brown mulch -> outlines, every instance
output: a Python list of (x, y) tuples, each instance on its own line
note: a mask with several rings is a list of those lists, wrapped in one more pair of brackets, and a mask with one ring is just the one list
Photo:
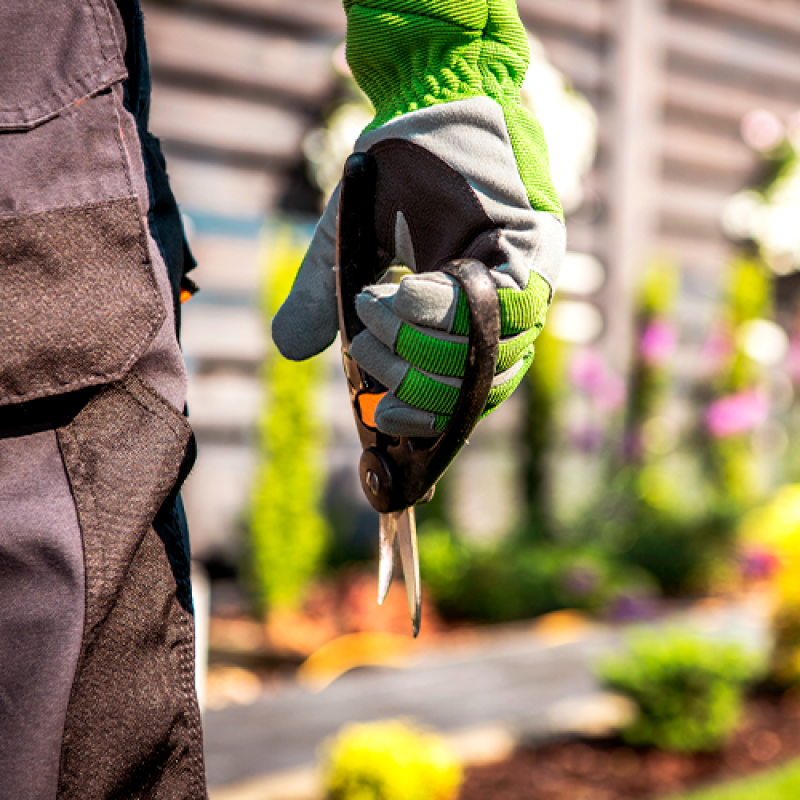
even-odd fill
[(633, 748), (616, 739), (570, 741), (520, 749), (505, 761), (467, 769), (459, 800), (643, 800), (662, 798), (707, 784), (719, 783), (755, 773), (800, 755), (800, 699), (788, 695), (783, 697), (758, 697), (748, 701), (741, 726), (723, 750), (712, 754), (683, 754)]

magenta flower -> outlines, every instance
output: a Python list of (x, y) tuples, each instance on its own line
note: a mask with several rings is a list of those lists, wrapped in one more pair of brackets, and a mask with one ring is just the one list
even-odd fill
[(639, 343), (639, 352), (646, 363), (656, 366), (664, 364), (674, 353), (677, 343), (677, 337), (674, 327), (665, 321), (656, 319), (651, 321), (644, 330)]
[(780, 560), (774, 552), (762, 547), (749, 547), (742, 552), (739, 559), (741, 571), (744, 577), (751, 579), (768, 579), (773, 575), (780, 565)]
[(724, 437), (749, 432), (766, 420), (768, 411), (768, 404), (766, 399), (760, 391), (754, 389), (721, 398), (710, 405), (706, 411), (705, 418), (706, 425), (710, 433), (716, 437)]

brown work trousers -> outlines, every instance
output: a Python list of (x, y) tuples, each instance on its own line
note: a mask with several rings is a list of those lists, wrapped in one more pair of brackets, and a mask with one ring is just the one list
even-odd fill
[(114, 0), (0, 0), (0, 796), (3, 800), (200, 799), (206, 797), (199, 714), (195, 695), (192, 605), (179, 591), (174, 553), (153, 522), (174, 502), (192, 432), (184, 416), (185, 370), (177, 340), (171, 280), (147, 218), (153, 203), (137, 122), (129, 108), (126, 24)]

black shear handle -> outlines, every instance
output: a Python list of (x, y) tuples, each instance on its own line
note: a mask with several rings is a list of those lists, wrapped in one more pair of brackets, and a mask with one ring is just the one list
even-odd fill
[(359, 153), (350, 156), (346, 162), (341, 188), (338, 222), (337, 284), (340, 330), (346, 371), (363, 451), (360, 467), (361, 482), (367, 499), (380, 512), (398, 511), (429, 499), (436, 483), (464, 445), (484, 412), (490, 393), (497, 363), (500, 333), (500, 308), (495, 283), (487, 267), (476, 259), (457, 259), (436, 268), (457, 280), (467, 300), (470, 326), (465, 373), (455, 409), (445, 430), (439, 438), (388, 436), (367, 425), (358, 410), (358, 398), (366, 393), (377, 394), (386, 390), (355, 364), (348, 354), (350, 341), (365, 328), (355, 311), (355, 297), (367, 286), (376, 282), (381, 267), (375, 235), (374, 216), (375, 192), (379, 167), (370, 155)]

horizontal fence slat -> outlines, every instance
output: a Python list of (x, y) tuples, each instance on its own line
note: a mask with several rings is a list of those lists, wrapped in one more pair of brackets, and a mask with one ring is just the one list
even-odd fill
[(167, 6), (182, 10), (192, 10), (201, 9), (216, 16), (234, 18), (238, 15), (245, 15), (250, 18), (262, 20), (264, 24), (284, 24), (294, 28), (305, 27), (312, 31), (320, 31), (332, 34), (344, 34), (346, 23), (345, 13), (339, 0), (149, 0), (143, 4), (145, 12), (156, 5)]
[(721, 119), (738, 122), (750, 111), (759, 108), (767, 109), (785, 119), (792, 113), (800, 110), (800, 92), (793, 101), (789, 96), (782, 98), (771, 97), (747, 87), (739, 85), (724, 85), (697, 77), (689, 77), (672, 73), (666, 73), (663, 100), (666, 105), (701, 115), (715, 116)]
[(276, 205), (285, 180), (282, 174), (260, 170), (235, 169), (229, 166), (184, 158), (171, 152), (168, 143), (164, 148), (172, 187), (179, 204), (190, 211), (199, 211), (246, 219), (251, 219), (265, 214)]
[(775, 80), (794, 85), (800, 90), (800, 54), (797, 47), (784, 46), (764, 35), (745, 36), (729, 30), (724, 26), (724, 17), (719, 25), (703, 25), (671, 17), (663, 27), (664, 42), (671, 52), (688, 57), (696, 61), (727, 69), (736, 75), (748, 74), (750, 83), (764, 82), (764, 89)]
[(538, 24), (544, 23), (561, 26), (585, 35), (601, 35), (607, 33), (611, 26), (608, 11), (608, 3), (598, 0), (517, 0), (517, 6), (523, 23), (536, 35)]
[(713, 239), (692, 237), (679, 234), (661, 233), (654, 237), (651, 249), (654, 255), (660, 255), (667, 258), (674, 258), (681, 266), (710, 275), (718, 275), (727, 267), (734, 252), (732, 244), (721, 238)]
[(757, 166), (758, 158), (743, 141), (739, 142), (728, 138), (717, 136), (680, 124), (664, 124), (661, 129), (661, 149), (663, 157), (688, 166), (695, 165), (701, 169), (714, 169), (728, 172), (733, 171), (744, 176), (750, 173)]
[(658, 197), (658, 207), (663, 215), (675, 219), (684, 219), (700, 223), (712, 230), (717, 230), (722, 235), (721, 219), (723, 211), (731, 195), (727, 192), (716, 191), (705, 187), (696, 187), (664, 181), (661, 185)]
[(794, 34), (800, 38), (800, 2), (766, 2), (762, 0), (673, 0), (672, 5), (678, 11), (681, 7), (706, 11), (715, 18), (721, 20), (737, 18), (743, 21), (756, 24), (775, 34)]
[(259, 157), (269, 160), (289, 162), (300, 157), (301, 141), (307, 126), (307, 121), (302, 115), (286, 111), (278, 107), (161, 86), (153, 92), (151, 122), (153, 132), (168, 142)]
[(610, 82), (606, 62), (598, 53), (567, 40), (551, 37), (541, 39), (545, 52), (550, 62), (559, 70), (581, 91), (589, 94), (610, 89)]
[(154, 7), (147, 14), (148, 53), (154, 71), (165, 70), (194, 78), (200, 86), (205, 81), (224, 82), (296, 96), (305, 101), (320, 101), (332, 84), (331, 45), (325, 42), (304, 41), (284, 34), (252, 32), (211, 20), (188, 17), (173, 10)]

